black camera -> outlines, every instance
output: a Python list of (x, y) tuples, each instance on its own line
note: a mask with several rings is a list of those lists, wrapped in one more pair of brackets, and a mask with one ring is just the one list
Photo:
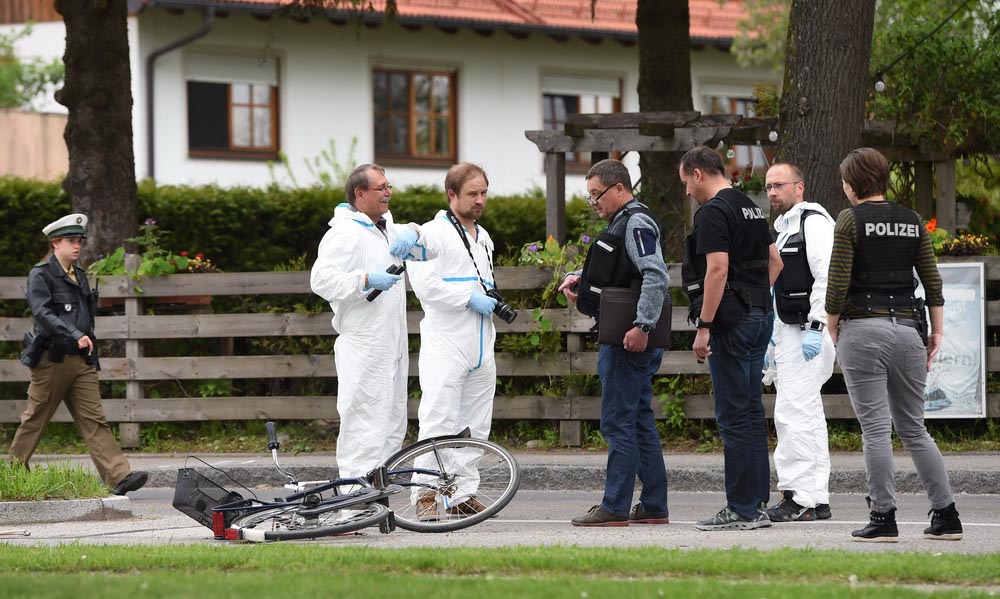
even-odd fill
[(485, 292), (487, 296), (497, 300), (497, 303), (493, 311), (499, 318), (508, 324), (510, 324), (516, 319), (518, 314), (517, 311), (507, 304), (504, 300), (502, 295), (496, 289), (490, 289)]

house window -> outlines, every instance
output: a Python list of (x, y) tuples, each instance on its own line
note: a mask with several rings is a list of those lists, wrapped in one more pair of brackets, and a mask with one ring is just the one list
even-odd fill
[(424, 71), (406, 71), (375, 69), (373, 74), (374, 131), (375, 158), (380, 161), (402, 161), (433, 164), (451, 164), (456, 157), (455, 104), (455, 73)]
[[(543, 129), (563, 130), (569, 114), (603, 114), (621, 111), (620, 79), (606, 79), (553, 75), (543, 77), (542, 89), (543, 121)], [(587, 152), (568, 152), (566, 156), (567, 168), (578, 170), (588, 168), (591, 163), (591, 154)]]
[[(756, 116), (753, 107), (754, 99), (750, 98), (719, 96), (706, 96), (704, 100), (710, 114), (735, 114), (750, 117)], [(734, 145), (732, 148), (735, 154), (726, 164), (727, 171), (747, 169), (753, 166), (755, 170), (763, 168), (765, 171), (769, 162), (765, 156), (762, 148), (744, 145)]]
[(188, 141), (189, 155), (199, 157), (249, 158), (274, 159), (278, 150), (278, 91), (275, 61), (241, 57), (192, 54), (188, 56), (187, 75)]

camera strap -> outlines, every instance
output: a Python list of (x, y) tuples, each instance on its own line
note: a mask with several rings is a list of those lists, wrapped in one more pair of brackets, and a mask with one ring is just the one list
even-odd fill
[[(458, 234), (464, 245), (472, 262), (484, 292), (489, 291), (480, 272), (474, 256), (471, 250), (471, 245), (467, 237), (467, 233), (464, 227), (457, 218), (457, 217), (450, 208), (446, 210), (446, 215)], [(492, 258), (488, 249), (484, 248), (486, 252), (490, 269), (490, 274), (493, 275), (495, 285), (495, 275), (493, 271)]]

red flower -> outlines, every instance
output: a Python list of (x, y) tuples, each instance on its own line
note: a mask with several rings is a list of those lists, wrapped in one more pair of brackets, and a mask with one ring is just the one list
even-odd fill
[(935, 216), (927, 222), (925, 226), (926, 230), (930, 233), (935, 231), (937, 227), (937, 220)]
[(188, 256), (188, 252), (186, 251), (181, 251), (179, 256), (186, 257)]
[(204, 259), (204, 255), (200, 253), (198, 254), (196, 254), (196, 259), (200, 260)]

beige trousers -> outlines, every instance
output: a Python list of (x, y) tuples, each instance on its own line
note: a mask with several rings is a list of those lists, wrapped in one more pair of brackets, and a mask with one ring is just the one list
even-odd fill
[(10, 454), (17, 461), (27, 466), (40, 440), (45, 427), (49, 423), (60, 403), (64, 401), (79, 429), (101, 478), (109, 486), (116, 484), (130, 472), (130, 467), (105, 418), (99, 390), (97, 370), (78, 355), (66, 356), (61, 363), (54, 363), (49, 360), (48, 352), (44, 352), (35, 368), (31, 368), (31, 382), (28, 389), (28, 401), (10, 448)]

